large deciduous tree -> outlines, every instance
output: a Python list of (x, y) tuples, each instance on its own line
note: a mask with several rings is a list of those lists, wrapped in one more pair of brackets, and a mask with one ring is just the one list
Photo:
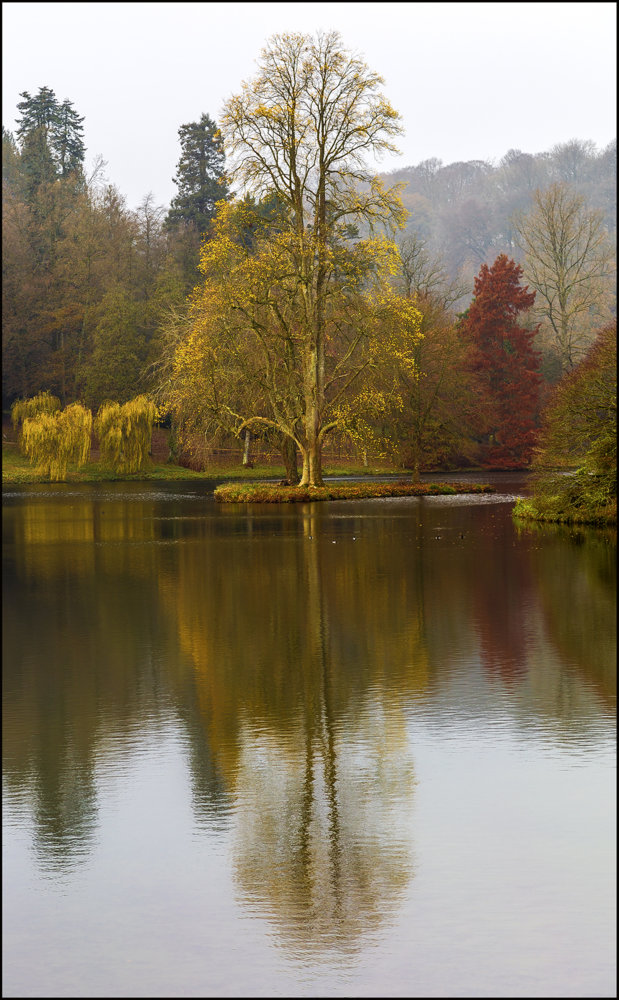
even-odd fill
[(80, 467), (88, 461), (90, 455), (92, 426), (92, 412), (78, 403), (73, 403), (63, 410), (51, 408), (44, 395), (27, 402), (22, 412), (28, 411), (28, 402), (32, 404), (33, 416), (24, 416), (20, 437), (20, 445), (21, 449), (42, 474), (49, 476), (52, 481), (65, 480), (68, 463), (75, 463)]
[[(204, 244), (200, 263), (206, 281), (194, 291), (186, 334), (172, 337), (174, 356), (163, 395), (175, 413), (177, 423), (189, 430), (199, 429), (209, 436), (221, 428), (241, 438), (247, 428), (255, 432), (274, 431), (295, 443), (303, 459), (303, 484), (319, 485), (320, 451), (326, 435), (337, 428), (353, 431), (357, 412), (376, 404), (383, 388), (367, 380), (369, 373), (398, 359), (412, 367), (410, 352), (418, 337), (419, 314), (413, 302), (395, 294), (389, 280), (396, 263), (394, 245), (386, 239), (359, 240), (352, 246), (332, 244), (329, 253), (329, 287), (324, 316), (324, 357), (318, 433), (312, 438), (313, 422), (308, 429), (308, 412), (315, 399), (308, 401), (307, 374), (313, 342), (307, 316), (307, 290), (299, 260), (300, 253), (315, 256), (318, 250), (312, 233), (300, 239), (276, 221), (274, 231), (270, 221), (258, 218), (250, 205), (229, 204), (220, 208), (211, 239)], [(246, 244), (251, 222), (251, 246)]]
[(475, 280), (473, 300), (460, 325), (461, 333), (470, 350), (469, 365), (478, 382), (480, 393), (478, 418), (483, 460), (488, 464), (500, 467), (519, 467), (529, 463), (535, 441), (541, 377), (539, 373), (540, 355), (533, 345), (538, 328), (519, 325), (519, 316), (531, 310), (536, 294), (521, 284), (522, 268), (502, 253), (491, 267), (484, 264)]
[(539, 317), (549, 328), (564, 371), (570, 370), (584, 355), (604, 317), (608, 315), (609, 298), (612, 294), (612, 278), (615, 271), (613, 248), (604, 225), (602, 213), (590, 209), (582, 196), (575, 193), (566, 182), (560, 182), (535, 192), (531, 212), (518, 214), (514, 220), (517, 244), (525, 254), (524, 272), (526, 279), (537, 292), (536, 309)]
[(95, 433), (99, 440), (102, 463), (120, 474), (134, 473), (145, 468), (149, 463), (153, 427), (157, 413), (155, 404), (146, 396), (138, 396), (120, 405), (115, 402), (106, 402), (99, 408), (94, 424)]
[[(295, 439), (303, 459), (302, 484), (316, 486), (322, 483), (321, 455), (325, 437), (339, 422), (336, 400), (369, 360), (359, 362), (366, 323), (355, 326), (355, 307), (363, 311), (358, 293), (377, 262), (369, 244), (354, 247), (349, 238), (357, 221), (388, 223), (400, 220), (401, 206), (394, 190), (386, 191), (363, 167), (364, 156), (394, 149), (390, 139), (400, 131), (399, 117), (378, 89), (383, 81), (359, 58), (344, 49), (339, 34), (332, 32), (313, 37), (303, 34), (274, 35), (263, 52), (257, 75), (225, 104), (220, 126), (233, 159), (234, 177), (254, 197), (274, 196), (280, 208), (276, 225), (262, 227), (259, 252), (240, 248), (222, 230), (216, 246), (203, 252), (202, 267), (206, 275), (202, 316), (207, 319), (213, 279), (218, 288), (216, 313), (221, 304), (221, 293), (237, 296), (226, 312), (237, 324), (227, 323), (230, 351), (246, 352), (243, 339), (250, 334), (255, 339), (251, 350), (261, 383), (257, 398), (263, 410), (246, 413), (245, 426), (269, 423)], [(222, 266), (236, 272), (224, 289), (221, 282)], [(222, 349), (211, 340), (213, 361)], [(358, 366), (349, 364), (355, 354)], [(347, 312), (345, 302), (355, 303)]]

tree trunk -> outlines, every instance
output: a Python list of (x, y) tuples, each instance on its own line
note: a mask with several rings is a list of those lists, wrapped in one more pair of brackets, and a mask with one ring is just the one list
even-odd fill
[(416, 445), (413, 449), (413, 458), (412, 479), (413, 483), (419, 483), (420, 479), (420, 466), (419, 449)]
[(244, 438), (244, 447), (242, 463), (243, 467), (251, 468), (253, 463), (250, 462), (250, 454), (251, 432), (248, 427), (246, 428)]
[(302, 451), (302, 472), (301, 479), (299, 485), (307, 486), (309, 482), (309, 464), (308, 453), (307, 449)]
[(323, 486), (321, 466), (321, 449), (322, 445), (319, 433), (319, 425), (320, 375), (318, 362), (319, 352), (315, 349), (310, 355), (306, 377), (305, 400), (306, 398), (305, 421), (306, 455), (304, 453), (303, 477), (301, 481), (302, 486)]
[(309, 452), (309, 485), (317, 487), (323, 486), (322, 473), (321, 450), (317, 440)]
[(295, 485), (299, 483), (297, 444), (290, 436), (283, 436), (282, 440), (281, 449), (285, 469), (286, 477), (290, 485)]

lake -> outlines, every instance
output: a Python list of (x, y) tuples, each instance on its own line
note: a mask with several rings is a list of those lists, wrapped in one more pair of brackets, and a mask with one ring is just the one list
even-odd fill
[(215, 504), (212, 482), (19, 486), (3, 492), (3, 996), (19, 997), (614, 997), (616, 989), (616, 532), (517, 525), (511, 518), (514, 497), (526, 491), (526, 478), (507, 473), (481, 477), (496, 484), (497, 494), (252, 506)]

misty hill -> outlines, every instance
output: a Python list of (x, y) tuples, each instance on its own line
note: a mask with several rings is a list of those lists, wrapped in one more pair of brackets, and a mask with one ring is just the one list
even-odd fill
[(432, 252), (440, 255), (451, 278), (463, 280), (469, 287), (483, 262), (491, 264), (501, 252), (520, 262), (522, 256), (514, 241), (511, 219), (516, 211), (528, 211), (534, 190), (547, 188), (553, 182), (566, 182), (585, 199), (589, 207), (601, 211), (610, 235), (616, 234), (616, 167), (616, 139), (600, 152), (592, 142), (574, 139), (542, 153), (530, 154), (510, 149), (497, 165), (479, 160), (446, 164), (435, 158), (379, 175), (386, 184), (403, 183), (402, 199), (409, 214), (405, 236), (419, 236)]

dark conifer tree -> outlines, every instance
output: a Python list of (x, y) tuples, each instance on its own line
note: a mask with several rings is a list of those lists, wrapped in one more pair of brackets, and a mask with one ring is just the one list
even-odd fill
[(20, 115), (16, 132), (20, 142), (24, 170), (28, 177), (28, 190), (30, 194), (41, 184), (60, 176), (64, 177), (73, 172), (80, 172), (86, 151), (83, 140), (83, 117), (79, 116), (68, 98), (60, 105), (52, 88), (40, 87), (37, 95), (31, 96), (27, 91), (20, 94), (24, 100), (17, 105)]
[(21, 115), (17, 129), (17, 136), (21, 142), (38, 128), (43, 128), (47, 133), (53, 130), (58, 121), (58, 102), (53, 89), (42, 86), (34, 97), (27, 92), (22, 92), (20, 95), (24, 100), (17, 105)]
[(532, 345), (539, 327), (528, 329), (518, 324), (520, 314), (531, 309), (536, 295), (520, 284), (522, 268), (502, 253), (491, 267), (482, 266), (474, 286), (475, 296), (460, 325), (462, 335), (469, 348), (469, 365), (477, 380), (480, 392), (479, 425), (483, 461), (491, 466), (509, 468), (520, 467), (529, 463), (536, 437), (536, 422), (539, 408), (540, 354)]
[(84, 160), (85, 150), (83, 139), (83, 124), (84, 118), (78, 115), (69, 100), (65, 100), (58, 109), (57, 122), (53, 130), (51, 144), (57, 161), (59, 172), (63, 177), (72, 172), (80, 172)]
[(170, 228), (182, 225), (192, 227), (199, 238), (208, 231), (217, 201), (228, 197), (228, 189), (224, 171), (225, 159), (222, 139), (215, 123), (207, 114), (202, 114), (199, 121), (182, 125), (178, 131), (182, 151), (174, 181), (178, 188), (178, 193), (172, 201), (167, 221)]

